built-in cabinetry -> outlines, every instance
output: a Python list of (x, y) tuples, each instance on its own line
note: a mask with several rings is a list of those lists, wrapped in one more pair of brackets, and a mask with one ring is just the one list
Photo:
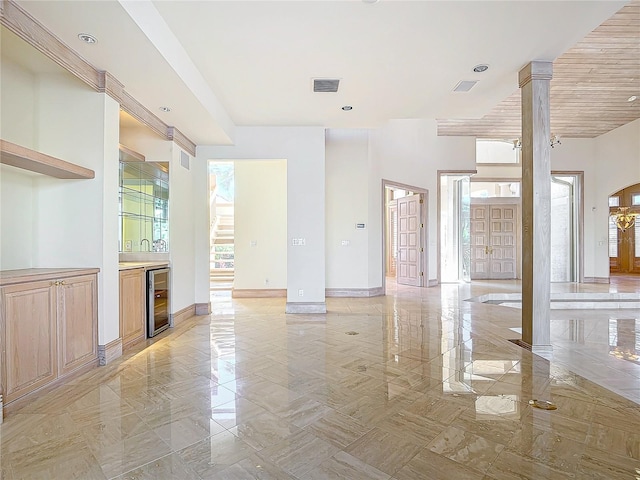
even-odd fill
[(97, 366), (97, 277), (98, 269), (25, 269), (0, 272), (0, 333), (1, 337), (0, 374), (5, 406), (57, 380), (77, 372), (85, 371), (83, 367)]
[(120, 270), (120, 333), (122, 340), (123, 351), (146, 338), (145, 319), (146, 277), (144, 268)]

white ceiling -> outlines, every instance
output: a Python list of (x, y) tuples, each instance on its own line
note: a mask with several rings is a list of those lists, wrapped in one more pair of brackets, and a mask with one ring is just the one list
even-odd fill
[[(480, 118), (517, 89), (517, 71), (531, 60), (552, 61), (622, 7), (627, 1), (407, 1), (383, 0), (371, 5), (358, 0), (326, 1), (153, 1), (23, 1), (17, 3), (97, 68), (111, 72), (135, 98), (168, 124), (176, 126), (197, 144), (229, 143), (233, 137), (233, 125), (313, 125), (329, 127), (376, 127), (396, 118)], [(311, 78), (341, 78), (339, 93), (311, 93)], [(469, 93), (453, 93), (452, 88), (461, 80), (480, 80)], [(82, 44), (76, 34), (89, 33), (99, 38), (96, 45)], [(490, 69), (481, 75), (472, 71), (474, 64), (489, 63)], [(171, 113), (159, 112), (159, 106), (171, 106)], [(350, 113), (340, 110), (346, 104), (354, 106)]]

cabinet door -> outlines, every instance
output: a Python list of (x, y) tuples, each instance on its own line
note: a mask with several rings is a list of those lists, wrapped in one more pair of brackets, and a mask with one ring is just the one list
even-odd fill
[(135, 269), (131, 270), (125, 270), (120, 272), (120, 333), (122, 340), (123, 348), (130, 346), (146, 337), (145, 318), (145, 300), (146, 285), (144, 269)]
[(59, 376), (64, 375), (80, 367), (97, 360), (97, 284), (96, 275), (85, 275), (63, 279), (58, 289), (58, 328)]
[(1, 301), (3, 344), (5, 362), (2, 369), (5, 404), (10, 402), (48, 383), (57, 377), (56, 326), (56, 288), (51, 280), (7, 286), (1, 289)]

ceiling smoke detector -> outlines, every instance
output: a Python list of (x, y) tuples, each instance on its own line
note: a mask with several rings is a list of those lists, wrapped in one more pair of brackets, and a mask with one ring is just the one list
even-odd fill
[(163, 106), (159, 107), (159, 110), (163, 112), (167, 113), (171, 111), (171, 108), (166, 106)]
[(338, 79), (328, 79), (314, 78), (313, 81), (313, 92), (328, 93), (334, 93), (338, 91), (339, 84), (340, 80)]
[(97, 38), (92, 35), (85, 33), (80, 33), (79, 35), (78, 33), (78, 38), (85, 43), (90, 44), (96, 44), (97, 42)]

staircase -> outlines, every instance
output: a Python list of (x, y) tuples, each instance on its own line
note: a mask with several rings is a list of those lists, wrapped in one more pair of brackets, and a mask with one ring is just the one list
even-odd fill
[(231, 290), (233, 286), (234, 276), (234, 207), (233, 203), (218, 203), (216, 206), (216, 217), (211, 229), (212, 235), (210, 258), (210, 286), (211, 290)]

